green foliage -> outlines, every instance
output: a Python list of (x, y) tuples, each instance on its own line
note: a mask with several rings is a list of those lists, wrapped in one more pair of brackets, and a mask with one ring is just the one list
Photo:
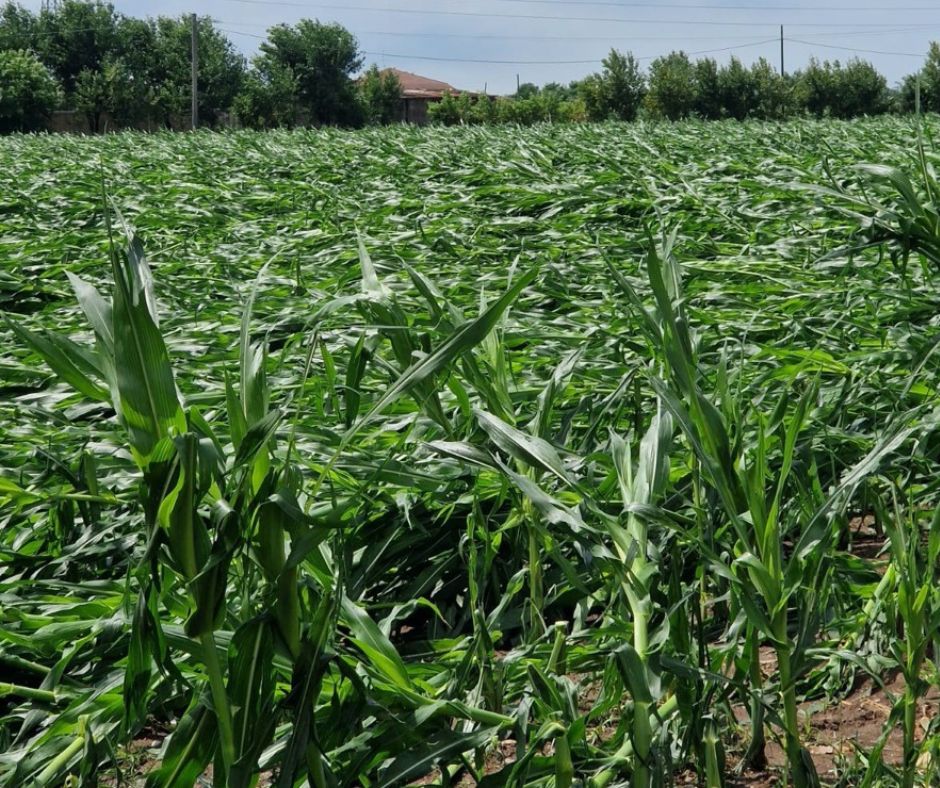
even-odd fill
[(587, 78), (580, 84), (579, 91), (589, 118), (593, 120), (618, 119), (632, 122), (636, 117), (646, 91), (645, 78), (640, 70), (638, 62), (631, 53), (623, 54), (613, 48), (603, 61), (603, 71)]
[(264, 73), (253, 70), (248, 73), (243, 81), (241, 89), (233, 103), (233, 112), (242, 126), (259, 130), (280, 127), (290, 128), (297, 123), (299, 110), (298, 99), (299, 88), (293, 71), (286, 67), (271, 64)]
[(887, 85), (883, 76), (878, 73), (870, 63), (854, 58), (843, 66), (838, 60), (833, 62), (812, 59), (806, 69), (795, 75), (795, 92), (798, 103), (810, 113), (819, 117), (851, 118), (866, 114), (875, 115), (886, 112), (889, 106)]
[(267, 38), (261, 45), (260, 54), (254, 61), (255, 66), (265, 79), (271, 80), (276, 69), (289, 69), (296, 81), (300, 106), (310, 123), (317, 125), (356, 126), (362, 121), (352, 75), (363, 65), (356, 38), (342, 26), (304, 19), (293, 26), (282, 24), (269, 29)]
[(84, 70), (80, 73), (76, 82), (74, 99), (76, 108), (86, 114), (90, 129), (96, 133), (103, 130), (101, 126), (101, 116), (107, 112), (120, 125), (127, 125), (143, 113), (147, 98), (140, 90), (143, 86), (136, 82), (130, 72), (122, 61), (110, 61), (102, 64), (99, 71)]
[(390, 71), (380, 72), (377, 66), (373, 64), (359, 81), (359, 91), (363, 107), (363, 114), (365, 121), (368, 125), (386, 125), (400, 121), (403, 115), (402, 106), (402, 91), (400, 82), (395, 74)]
[(924, 111), (940, 112), (940, 45), (936, 42), (931, 42), (925, 62), (919, 74), (920, 78), (921, 106)]
[(754, 112), (756, 117), (769, 120), (781, 120), (791, 117), (796, 111), (796, 105), (792, 80), (780, 75), (772, 65), (764, 58), (760, 58), (751, 67), (751, 78), (756, 97), (756, 104)]
[(121, 55), (117, 50), (118, 41), (117, 30), (119, 17), (111, 4), (97, 0), (90, 2), (83, 0), (65, 0), (61, 3), (42, 10), (36, 19), (34, 49), (42, 60), (57, 77), (68, 95), (76, 89), (79, 76), (83, 71), (98, 71), (108, 56)]
[(460, 124), (462, 120), (458, 100), (452, 93), (446, 92), (440, 101), (431, 103), (428, 108), (428, 117), (431, 122), (447, 126), (452, 126)]
[(571, 95), (575, 91), (567, 91), (556, 86), (542, 88), (526, 89), (524, 98), (514, 97), (492, 97), (465, 93), (454, 96), (447, 93), (441, 101), (429, 105), (429, 116), (432, 122), (442, 125), (512, 124), (526, 126), (546, 122), (580, 122), (588, 119), (584, 103)]
[(20, 50), (0, 50), (0, 132), (33, 130), (39, 127), (44, 119), (56, 106), (60, 100), (60, 91), (54, 78), (34, 54)]
[(28, 50), (33, 48), (35, 40), (36, 17), (27, 9), (12, 0), (7, 0), (0, 9), (0, 50)]
[[(178, 18), (160, 17), (154, 22), (156, 56), (151, 67), (150, 79), (153, 85), (154, 99), (162, 120), (169, 126), (174, 118), (183, 117), (188, 118), (190, 109), (191, 59), (191, 21), (186, 15)], [(197, 21), (197, 33), (199, 41), (199, 61), (198, 82), (200, 123), (212, 125), (219, 121), (223, 113), (230, 109), (240, 89), (245, 70), (244, 58), (233, 45), (213, 24), (209, 17), (200, 17)]]
[[(788, 769), (770, 766), (766, 781), (810, 785), (825, 712), (892, 679), (873, 712), (884, 736), (859, 738), (826, 781), (903, 787), (936, 784), (935, 723), (921, 714), (939, 682), (933, 660), (940, 623), (936, 337), (931, 334), (940, 265), (933, 139), (940, 123), (928, 114), (919, 133), (908, 118), (571, 126), (333, 129), (188, 135), (16, 136), (0, 141), (4, 243), (14, 250), (0, 278), (0, 537), (0, 784), (222, 784), (396, 785), (431, 780), (519, 786), (721, 784), (779, 740)], [(114, 238), (100, 195), (101, 171), (140, 237)], [(454, 97), (460, 113), (504, 112), (500, 103)], [(526, 99), (575, 103), (557, 86)], [(144, 762), (132, 755), (143, 739), (162, 742)]]
[(648, 81), (648, 91), (645, 98), (644, 105), (652, 117), (675, 120), (687, 117), (694, 111), (696, 103), (695, 68), (685, 53), (680, 51), (655, 59), (650, 66)]
[(732, 57), (727, 65), (722, 66), (718, 74), (718, 84), (720, 100), (724, 116), (738, 120), (743, 120), (755, 114), (760, 99), (753, 73), (740, 62), (736, 57)]
[(695, 61), (695, 114), (704, 119), (713, 120), (721, 119), (725, 114), (723, 88), (721, 76), (717, 62), (709, 57)]

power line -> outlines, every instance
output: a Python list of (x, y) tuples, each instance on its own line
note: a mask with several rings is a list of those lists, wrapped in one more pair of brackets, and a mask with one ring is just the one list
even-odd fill
[[(458, 58), (363, 50), (364, 54), (376, 57), (386, 57), (407, 60), (477, 64), (508, 65), (595, 65), (601, 62), (601, 58), (578, 60), (514, 60), (492, 59)], [(776, 42), (776, 38), (735, 45), (688, 52), (687, 55), (695, 55), (708, 54), (747, 48)], [(257, 34), (229, 29), (225, 29), (221, 32), (247, 36), (258, 39), (266, 38)], [(638, 61), (653, 60), (660, 55), (638, 57)]]
[(798, 43), (806, 45), (838, 50), (893, 56), (903, 56), (920, 58), (924, 57), (924, 53), (916, 53), (878, 50), (847, 47), (828, 44), (820, 42), (812, 42), (798, 39), (788, 38), (786, 40), (793, 43)]
[[(449, 11), (437, 9), (412, 9), (321, 3), (296, 2), (292, 0), (225, 0), (226, 2), (252, 5), (347, 11), (356, 11), (427, 16), (447, 16), (504, 19), (518, 19), (571, 22), (577, 21), (599, 23), (630, 24), (659, 24), (728, 27), (778, 27), (774, 24), (757, 22), (732, 21), (696, 20), (685, 21), (672, 19), (640, 19), (617, 17), (593, 17), (484, 12), (476, 11)], [(845, 27), (844, 23), (815, 23), (790, 23), (788, 27), (813, 28), (836, 28)], [(885, 23), (854, 23), (855, 27), (881, 29), (891, 26)]]
[[(680, 35), (635, 36), (614, 36), (606, 35), (584, 36), (560, 35), (526, 35), (480, 34), (375, 30), (355, 31), (357, 36), (375, 36), (405, 38), (448, 38), (474, 40), (539, 41), (581, 41), (622, 42), (673, 41), (679, 39), (686, 41), (709, 41), (750, 40), (753, 36), (741, 35), (684, 36)], [(803, 34), (808, 37), (824, 36), (841, 38), (855, 36), (881, 36), (893, 34), (907, 34), (940, 27), (919, 25), (878, 31), (866, 30), (848, 30), (843, 32), (809, 33)], [(215, 24), (258, 28), (266, 30), (270, 29), (271, 24), (257, 24), (214, 19)]]
[[(777, 38), (771, 38), (765, 40), (753, 42), (746, 44), (710, 49), (704, 50), (692, 51), (684, 53), (691, 56), (716, 53), (735, 50), (757, 46), (776, 42)], [(636, 58), (640, 61), (653, 60), (661, 55), (654, 56), (647, 56)]]
[(539, 5), (557, 6), (614, 7), (626, 9), (635, 8), (655, 8), (720, 10), (733, 11), (764, 11), (773, 12), (784, 11), (889, 12), (903, 11), (914, 12), (920, 11), (937, 12), (937, 6), (857, 6), (783, 5), (724, 5), (680, 3), (632, 2), (617, 2), (613, 0), (586, 0), (574, 2), (570, 0), (501, 0), (504, 2)]

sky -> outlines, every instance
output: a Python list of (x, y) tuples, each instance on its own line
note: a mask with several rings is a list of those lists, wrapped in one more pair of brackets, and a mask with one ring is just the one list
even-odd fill
[[(518, 82), (569, 82), (601, 69), (600, 61), (612, 47), (634, 53), (645, 66), (658, 55), (681, 49), (694, 56), (708, 56), (724, 62), (734, 55), (747, 64), (762, 56), (780, 68), (780, 25), (784, 25), (784, 66), (788, 71), (802, 67), (810, 58), (847, 60), (855, 55), (871, 61), (892, 85), (921, 67), (930, 40), (940, 40), (940, 3), (923, 0), (896, 0), (894, 7), (886, 0), (822, 0), (821, 4), (800, 0), (664, 0), (389, 0), (187, 0), (112, 0), (118, 11), (131, 16), (176, 15), (193, 12), (210, 16), (247, 57), (254, 53), (268, 26), (310, 18), (342, 24), (357, 36), (367, 65), (391, 66), (448, 82), (459, 89), (511, 93)], [(31, 0), (22, 4), (37, 10), (42, 0)]]

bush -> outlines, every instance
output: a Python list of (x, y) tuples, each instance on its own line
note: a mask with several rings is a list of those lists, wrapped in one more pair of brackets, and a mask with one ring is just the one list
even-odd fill
[(31, 53), (20, 50), (0, 51), (0, 132), (39, 130), (60, 101), (60, 91), (57, 83), (48, 69)]
[(445, 93), (441, 101), (431, 104), (428, 108), (428, 117), (431, 122), (443, 125), (450, 126), (457, 125), (461, 123), (460, 109), (456, 98), (450, 93)]

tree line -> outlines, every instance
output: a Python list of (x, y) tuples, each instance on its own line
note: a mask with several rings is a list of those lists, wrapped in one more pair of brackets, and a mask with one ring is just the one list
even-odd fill
[(709, 58), (693, 60), (681, 50), (655, 59), (645, 72), (632, 54), (612, 50), (603, 61), (601, 71), (567, 85), (553, 83), (540, 87), (524, 83), (513, 97), (483, 102), (466, 95), (450, 97), (430, 109), (433, 119), (442, 124), (513, 123), (655, 119), (676, 120), (693, 117), (709, 120), (732, 119), (780, 120), (800, 116), (830, 117), (846, 119), (866, 115), (914, 112), (919, 83), (922, 110), (940, 112), (940, 45), (931, 43), (923, 69), (907, 77), (900, 86), (893, 89), (871, 63), (855, 58), (846, 62), (811, 59), (806, 68), (783, 76), (763, 57), (749, 67), (733, 56), (726, 65)]
[[(0, 7), (0, 131), (29, 131), (43, 128), (54, 109), (83, 112), (92, 131), (102, 131), (105, 120), (119, 127), (178, 127), (189, 122), (191, 95), (191, 17), (138, 19), (118, 13), (111, 4), (98, 1), (68, 0), (35, 13), (11, 1)], [(201, 123), (212, 126), (233, 115), (242, 125), (259, 128), (304, 124), (353, 126), (394, 121), (401, 91), (397, 79), (372, 67), (359, 79), (354, 78), (364, 64), (355, 36), (341, 26), (308, 20), (272, 27), (250, 64), (208, 17), (197, 18), (198, 53), (198, 113)]]
[[(918, 86), (924, 110), (940, 112), (940, 46), (932, 43), (923, 68), (893, 89), (870, 63), (855, 58), (845, 63), (811, 60), (806, 68), (783, 77), (764, 58), (747, 67), (735, 58), (722, 65), (709, 58), (694, 60), (681, 51), (655, 59), (645, 71), (633, 55), (612, 50), (602, 63), (602, 71), (567, 85), (522, 85), (514, 96), (493, 99), (469, 93), (448, 96), (431, 107), (431, 118), (438, 123), (518, 123), (687, 118), (781, 119), (801, 115), (843, 118), (913, 110)], [(179, 127), (188, 123), (190, 107), (191, 18), (128, 18), (101, 0), (68, 0), (35, 13), (10, 0), (0, 8), (0, 132), (41, 130), (56, 108), (82, 112), (91, 131), (103, 131), (107, 127)], [(342, 26), (310, 20), (272, 26), (250, 63), (207, 16), (196, 20), (199, 44), (198, 107), (200, 121), (211, 127), (233, 117), (241, 125), (259, 129), (300, 125), (333, 125), (350, 127), (397, 122), (400, 117), (400, 86), (395, 76), (374, 66), (362, 73), (364, 60), (356, 38)]]

